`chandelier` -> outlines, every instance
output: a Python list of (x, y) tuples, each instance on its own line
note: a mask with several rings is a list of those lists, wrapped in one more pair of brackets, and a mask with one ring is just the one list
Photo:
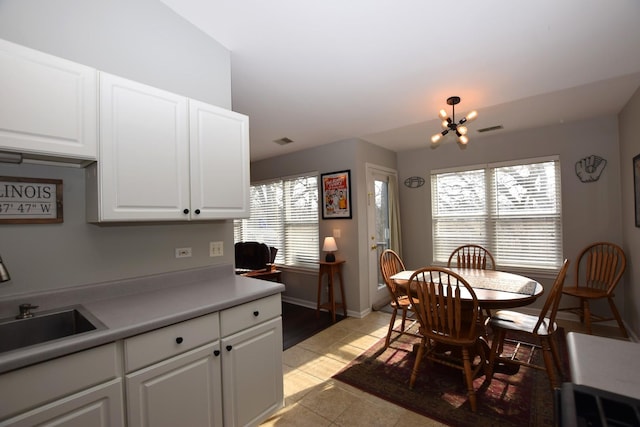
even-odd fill
[(457, 96), (452, 96), (447, 99), (447, 104), (452, 106), (452, 115), (450, 118), (444, 109), (439, 110), (439, 117), (442, 121), (443, 131), (432, 136), (431, 140), (434, 145), (440, 141), (442, 137), (447, 135), (450, 131), (455, 133), (458, 138), (458, 142), (463, 146), (467, 144), (469, 140), (467, 136), (468, 129), (464, 124), (475, 119), (478, 114), (476, 110), (472, 111), (465, 117), (456, 122), (455, 117), (455, 106), (460, 102), (461, 98)]

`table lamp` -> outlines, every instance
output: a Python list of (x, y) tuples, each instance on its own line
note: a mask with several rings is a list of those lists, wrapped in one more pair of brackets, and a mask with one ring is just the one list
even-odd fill
[(335, 256), (333, 252), (338, 250), (336, 243), (336, 242), (334, 237), (325, 237), (323, 246), (322, 250), (327, 253), (325, 259), (326, 262), (335, 262)]

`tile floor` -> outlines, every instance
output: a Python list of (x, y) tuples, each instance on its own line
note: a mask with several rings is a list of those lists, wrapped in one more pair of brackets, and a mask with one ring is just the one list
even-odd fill
[[(283, 357), (285, 407), (264, 422), (261, 426), (302, 426), (306, 427), (323, 426), (373, 427), (378, 426), (442, 426), (443, 424), (422, 416), (333, 379), (331, 377), (360, 354), (370, 347), (386, 334), (390, 315), (383, 312), (373, 312), (362, 319), (347, 318), (285, 351)], [(617, 329), (605, 327), (593, 330), (595, 334), (607, 336), (617, 336)], [(580, 323), (566, 321), (557, 321), (568, 331), (581, 331)]]

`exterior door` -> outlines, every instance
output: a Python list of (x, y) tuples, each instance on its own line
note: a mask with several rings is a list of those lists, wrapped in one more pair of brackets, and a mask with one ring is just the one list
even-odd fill
[(369, 277), (370, 303), (374, 310), (385, 305), (390, 301), (389, 295), (380, 272), (379, 259), (382, 252), (390, 247), (391, 234), (389, 211), (389, 177), (397, 175), (395, 171), (377, 166), (367, 165), (367, 196), (368, 232), (369, 264)]

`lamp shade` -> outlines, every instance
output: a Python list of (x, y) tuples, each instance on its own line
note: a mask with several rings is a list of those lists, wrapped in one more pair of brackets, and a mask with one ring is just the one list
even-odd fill
[(334, 237), (325, 237), (323, 246), (322, 250), (329, 253), (325, 256), (325, 261), (328, 262), (335, 262), (335, 255), (332, 253), (337, 250), (337, 245)]
[(334, 237), (325, 237), (323, 247), (323, 251), (328, 252), (338, 251), (337, 250), (337, 245)]

